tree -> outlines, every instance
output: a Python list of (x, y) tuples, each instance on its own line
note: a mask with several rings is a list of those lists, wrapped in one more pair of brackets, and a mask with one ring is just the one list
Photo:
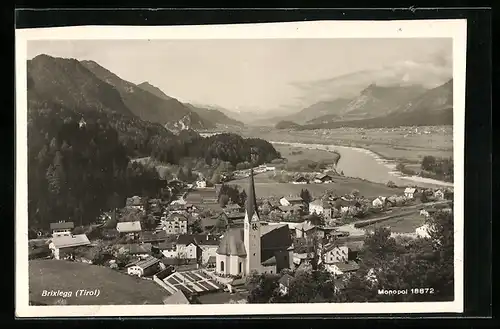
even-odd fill
[(425, 191), (421, 193), (420, 197), (420, 201), (423, 203), (427, 203), (429, 201), (426, 193), (425, 192)]
[(201, 224), (201, 220), (198, 219), (192, 222), (192, 223), (188, 225), (188, 229), (191, 235), (192, 234), (198, 234), (203, 232), (203, 229)]
[(229, 196), (225, 194), (223, 194), (219, 196), (219, 203), (222, 208), (223, 208), (228, 204), (229, 200)]
[(386, 185), (388, 187), (393, 188), (397, 187), (395, 183), (391, 180), (389, 180)]
[(246, 285), (250, 293), (247, 298), (248, 303), (269, 303), (272, 298), (278, 296), (278, 281), (280, 276), (276, 274), (269, 274), (265, 273), (257, 274), (256, 272), (252, 272), (246, 279)]
[(245, 190), (242, 190), (239, 195), (239, 200), (238, 204), (242, 207), (244, 207), (245, 204), (247, 199), (247, 194)]
[(308, 204), (312, 201), (312, 197), (311, 194), (308, 189), (302, 189), (300, 193), (300, 197)]
[(355, 197), (359, 197), (360, 193), (359, 190), (355, 189), (351, 192), (351, 195)]
[(433, 171), (433, 169), (436, 165), (436, 158), (433, 156), (424, 156), (421, 163), (421, 168), (424, 170), (429, 171)]

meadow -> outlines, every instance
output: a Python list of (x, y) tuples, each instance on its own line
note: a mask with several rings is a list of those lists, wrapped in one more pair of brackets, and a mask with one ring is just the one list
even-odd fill
[(368, 129), (354, 128), (325, 129), (297, 131), (293, 130), (279, 130), (267, 127), (247, 127), (237, 132), (245, 137), (257, 137), (272, 141), (304, 143), (331, 144), (335, 145), (366, 148), (386, 159), (400, 161), (407, 164), (412, 164), (420, 163), (425, 154), (437, 157), (448, 157), (453, 156), (453, 130), (451, 126), (437, 126), (435, 127), (409, 127)]
[(368, 231), (372, 231), (379, 227), (385, 227), (389, 228), (392, 233), (415, 233), (415, 229), (423, 225), (425, 221), (425, 217), (421, 215), (416, 210), (415, 212), (392, 218), (373, 224), (367, 226), (362, 228)]
[[(397, 194), (402, 194), (403, 188), (390, 188), (382, 184), (375, 183), (360, 179), (340, 176), (334, 176), (334, 183), (322, 184), (305, 184), (279, 183), (268, 177), (269, 173), (262, 173), (254, 176), (256, 194), (258, 198), (264, 198), (282, 196), (299, 195), (302, 189), (308, 189), (313, 197), (320, 197), (328, 190), (333, 191), (338, 195), (350, 194), (354, 190), (358, 190), (362, 196), (369, 198), (373, 198), (381, 195), (386, 196)], [(237, 185), (247, 190), (248, 188), (248, 178), (241, 179), (232, 181), (228, 183), (232, 185)]]
[[(34, 302), (52, 305), (62, 297), (42, 297), (42, 290), (53, 290), (72, 291), (72, 296), (65, 299), (67, 305), (130, 305), (153, 304), (163, 304), (163, 298), (170, 294), (154, 282), (131, 276), (103, 266), (58, 260), (30, 260), (29, 265), (29, 294), (30, 302)], [(76, 291), (80, 289), (100, 290), (99, 296), (86, 296), (76, 297)]]

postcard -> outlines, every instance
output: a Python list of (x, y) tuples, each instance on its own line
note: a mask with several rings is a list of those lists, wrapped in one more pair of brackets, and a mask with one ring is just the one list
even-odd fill
[(86, 26), (16, 30), (16, 313), (17, 317), (146, 316), (437, 313), (463, 313), (464, 119), (465, 114), (466, 20), (411, 20), (405, 21), (327, 21), (199, 26)]

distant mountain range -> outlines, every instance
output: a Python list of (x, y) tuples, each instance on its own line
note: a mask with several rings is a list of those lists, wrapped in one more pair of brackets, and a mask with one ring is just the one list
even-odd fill
[[(204, 120), (214, 126), (243, 126), (244, 124), (237, 120), (231, 118), (219, 109), (214, 107), (207, 107), (200, 105), (195, 105), (188, 103), (183, 103), (188, 109), (197, 114)], [(137, 86), (144, 90), (149, 92), (163, 99), (168, 100), (173, 99), (167, 95), (157, 87), (152, 85), (146, 81), (142, 83)]]
[[(314, 106), (330, 109), (331, 113), (311, 120), (304, 124), (299, 125), (296, 129), (336, 128), (343, 127), (362, 127), (366, 128), (387, 127), (392, 127), (406, 125), (453, 125), (453, 79), (449, 81), (440, 86), (427, 90), (419, 86), (403, 87), (382, 87), (371, 85), (362, 91), (359, 96), (346, 103), (344, 99), (340, 102), (342, 106), (329, 106), (330, 102), (322, 102)], [(294, 127), (290, 122), (286, 121), (288, 127)], [(283, 122), (279, 122), (276, 127), (283, 126)], [(334, 100), (330, 104), (339, 104)]]
[(117, 112), (126, 115), (135, 116), (143, 120), (161, 124), (172, 131), (190, 129), (202, 130), (215, 128), (220, 124), (227, 125), (231, 124), (242, 125), (239, 121), (231, 119), (221, 112), (195, 107), (190, 104), (185, 104), (165, 94), (158, 88), (146, 82), (138, 85), (125, 80), (93, 61), (79, 61), (75, 59), (56, 58), (46, 55), (40, 55), (28, 61), (27, 65), (28, 73), (28, 81), (30, 85), (29, 97), (34, 97), (63, 105), (67, 107), (82, 110), (90, 108), (97, 108), (104, 111)]

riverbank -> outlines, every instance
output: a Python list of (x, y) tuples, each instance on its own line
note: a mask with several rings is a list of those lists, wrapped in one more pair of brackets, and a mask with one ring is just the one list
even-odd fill
[(407, 176), (400, 172), (396, 168), (397, 162), (393, 160), (389, 160), (374, 152), (365, 148), (326, 144), (305, 143), (270, 141), (270, 143), (277, 145), (289, 145), (298, 148), (313, 149), (317, 149), (329, 152), (340, 152), (341, 157), (338, 163), (338, 171), (344, 171), (345, 176), (357, 177), (371, 181), (385, 184), (390, 180), (394, 181), (397, 185), (410, 185), (410, 181), (417, 185), (423, 187), (452, 187), (453, 183), (415, 176)]

